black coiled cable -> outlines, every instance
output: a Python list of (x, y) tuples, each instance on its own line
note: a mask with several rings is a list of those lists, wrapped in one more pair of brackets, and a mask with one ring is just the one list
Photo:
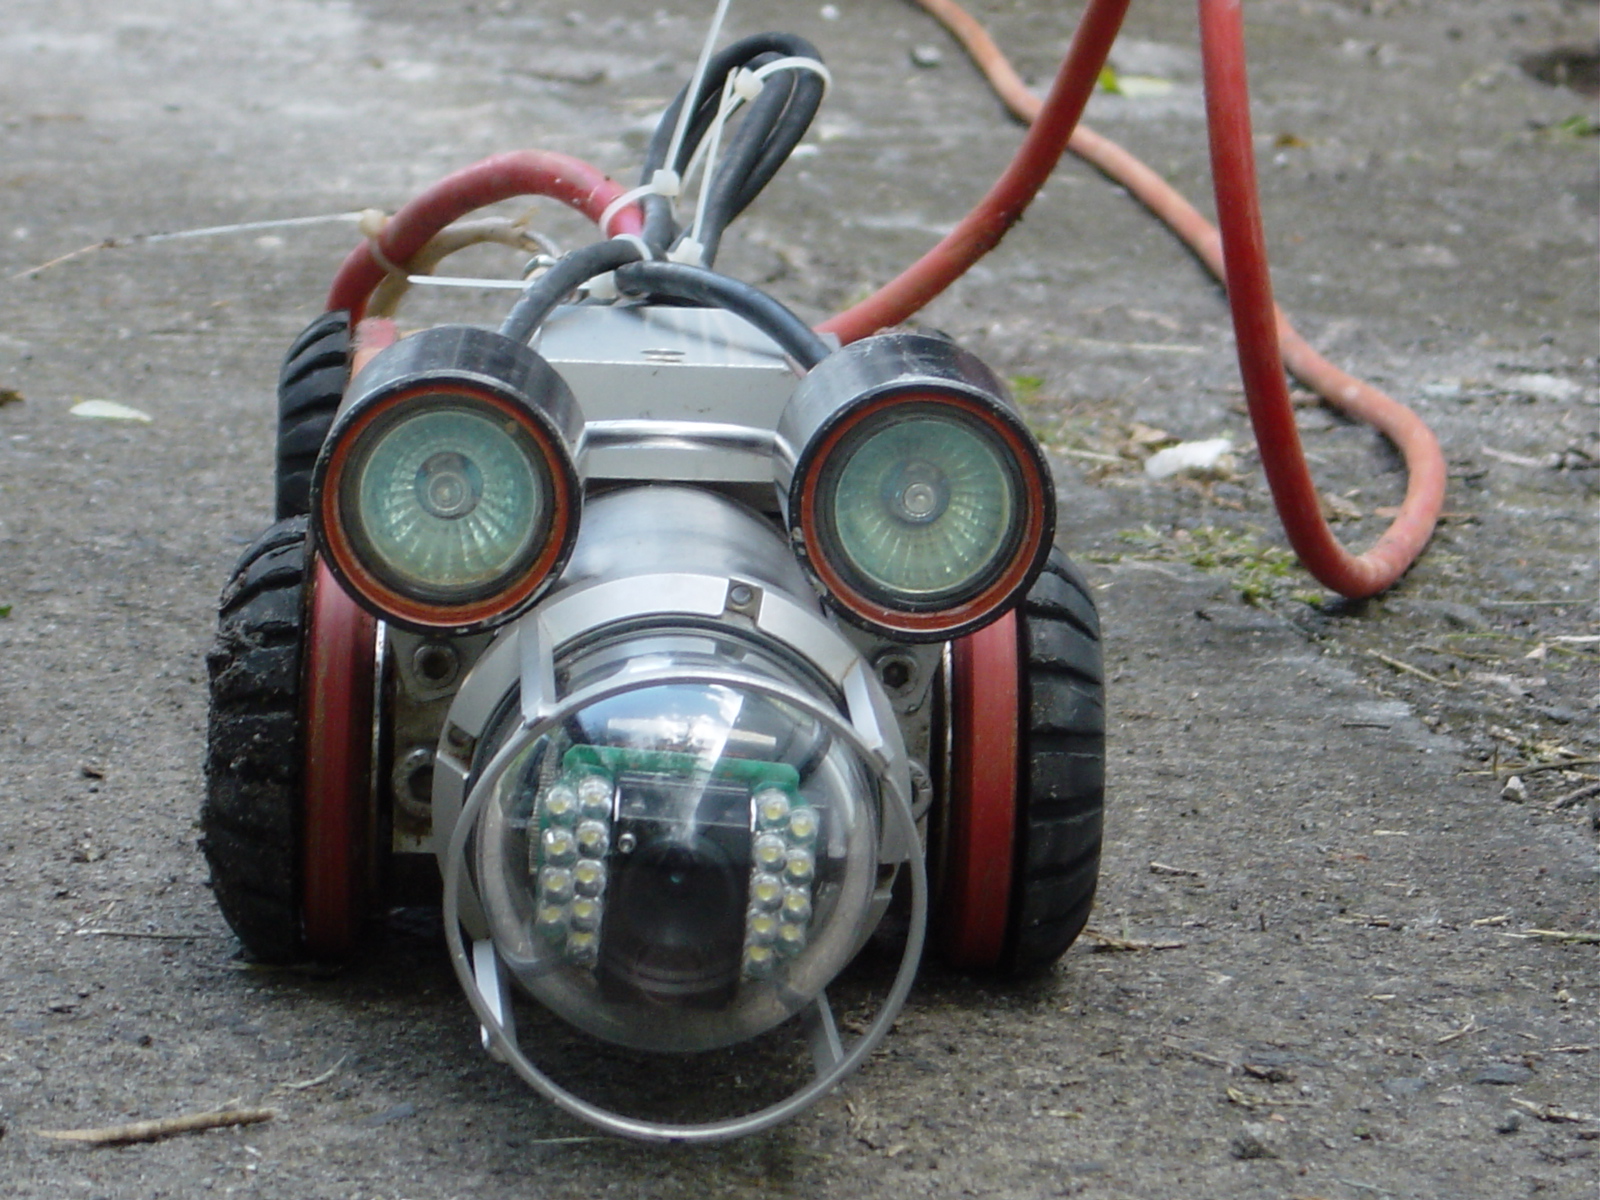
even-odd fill
[[(724, 157), (707, 184), (700, 235), (702, 268), (642, 259), (663, 256), (680, 237), (667, 197), (651, 194), (640, 200), (646, 217), (641, 238), (615, 238), (568, 253), (526, 289), (501, 325), (502, 335), (525, 342), (569, 293), (595, 277), (615, 270), (618, 288), (633, 294), (723, 308), (744, 317), (769, 335), (806, 370), (828, 355), (830, 347), (785, 306), (754, 287), (709, 270), (724, 231), (773, 178), (806, 133), (820, 105), (825, 87), (817, 72), (797, 69), (769, 75), (730, 137)], [(822, 60), (810, 42), (792, 34), (766, 33), (745, 38), (710, 58), (692, 107), (689, 123), (671, 169), (681, 177), (717, 116), (728, 77), (741, 69), (754, 70), (787, 56)], [(648, 183), (663, 168), (688, 91), (686, 85), (662, 116), (647, 148), (642, 179)]]
[[(742, 119), (728, 146), (726, 157), (710, 181), (701, 236), (703, 262), (710, 266), (723, 232), (770, 181), (804, 136), (820, 105), (825, 87), (820, 76), (809, 70), (793, 70), (771, 76)], [(681, 177), (716, 116), (728, 76), (741, 69), (754, 69), (785, 56), (821, 60), (819, 52), (804, 38), (782, 33), (762, 33), (742, 39), (711, 57), (692, 106), (689, 123), (673, 164), (665, 162), (688, 91), (687, 85), (666, 109), (647, 148), (640, 182), (649, 183), (658, 169), (669, 168)], [(644, 239), (664, 253), (679, 236), (667, 198), (648, 195), (641, 202), (645, 214)]]

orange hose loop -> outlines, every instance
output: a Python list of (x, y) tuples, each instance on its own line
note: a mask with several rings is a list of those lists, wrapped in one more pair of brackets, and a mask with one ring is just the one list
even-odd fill
[[(610, 204), (626, 190), (595, 167), (567, 154), (525, 149), (493, 156), (446, 176), (406, 204), (387, 221), (377, 239), (380, 255), (392, 263), (405, 264), (438, 233), (469, 212), (516, 196), (539, 195), (555, 198), (597, 222)], [(353, 326), (359, 323), (372, 292), (388, 272), (369, 240), (356, 247), (344, 261), (329, 290), (327, 310), (349, 310)], [(636, 234), (642, 230), (642, 212), (635, 203), (622, 209), (612, 220), (613, 233)]]
[[(1264, 251), (1250, 137), (1239, 0), (1199, 0), (1218, 211), (1227, 214), (1228, 263), (1224, 263), (1224, 236), (1163, 178), (1120, 146), (1079, 123), (1069, 131), (1066, 148), (1126, 189), (1174, 232), (1229, 291), (1248, 401), (1263, 463), (1287, 536), (1308, 571), (1329, 588), (1352, 599), (1373, 595), (1394, 583), (1426, 546), (1443, 505), (1446, 469), (1436, 438), (1416, 414), (1386, 394), (1339, 369), (1315, 352), (1272, 301)], [(1321, 506), (1304, 461), (1280, 364), (1339, 412), (1375, 426), (1401, 450), (1408, 468), (1408, 492), (1395, 520), (1369, 551), (1357, 558), (1341, 547), (1321, 516)], [(915, 0), (962, 44), (1007, 108), (1037, 131), (1044, 109), (1056, 99), (1098, 5), (1091, 4), (1049, 99), (1043, 103), (1029, 90), (981, 24), (952, 0)], [(933, 270), (929, 262), (973, 220), (971, 215), (959, 229), (883, 291), (824, 325), (848, 340), (862, 335), (846, 322), (876, 303), (892, 287), (909, 293), (906, 277)], [(990, 205), (1017, 163), (973, 213)], [(951, 280), (993, 244), (973, 252)], [(948, 278), (924, 298), (929, 299), (949, 283)], [(1031, 192), (1014, 208), (1018, 217)]]

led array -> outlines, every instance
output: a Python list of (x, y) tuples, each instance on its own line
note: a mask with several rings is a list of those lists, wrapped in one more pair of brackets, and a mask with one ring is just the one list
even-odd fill
[(613, 786), (611, 776), (590, 769), (580, 773), (569, 772), (543, 792), (535, 811), (540, 837), (530, 852), (537, 875), (536, 928), (560, 952), (568, 963), (591, 968), (598, 962), (599, 933), (607, 875), (604, 860), (610, 846)]
[(815, 849), (819, 824), (817, 810), (785, 788), (769, 784), (758, 789), (753, 796), (755, 826), (743, 966), (746, 979), (769, 979), (782, 959), (793, 957), (805, 948), (812, 911), (812, 886), (816, 870)]

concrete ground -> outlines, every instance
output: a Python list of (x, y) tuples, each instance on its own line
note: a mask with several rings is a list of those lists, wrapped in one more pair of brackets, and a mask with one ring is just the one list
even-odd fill
[[(1416, 407), (1438, 432), (1452, 469), (1446, 519), (1425, 558), (1393, 592), (1363, 605), (1336, 602), (1287, 563), (1247, 428), (1219, 293), (1150, 219), (1097, 177), (1068, 163), (1006, 243), (926, 314), (1006, 374), (1056, 457), (1063, 545), (1089, 569), (1106, 625), (1111, 730), (1106, 863), (1093, 929), (1046, 980), (1009, 990), (929, 964), (886, 1049), (835, 1095), (779, 1131), (716, 1149), (665, 1151), (593, 1139), (484, 1057), (433, 926), (402, 923), (363, 961), (332, 978), (247, 970), (210, 899), (195, 832), (215, 596), (240, 549), (268, 522), (275, 373), (355, 233), (340, 221), (161, 241), (133, 235), (396, 206), (436, 176), (489, 153), (530, 144), (577, 154), (631, 179), (650, 121), (690, 68), (709, 4), (291, 0), (8, 0), (0, 35), (0, 1197), (552, 1197), (857, 1196), (1415, 1198), (1593, 1197), (1600, 1175), (1600, 925), (1590, 784), (1600, 777), (1600, 596), (1597, 592), (1597, 10), (1593, 0), (1252, 0), (1248, 7), (1258, 145), (1279, 299), (1318, 347)], [(1019, 135), (956, 49), (914, 9), (884, 0), (799, 5), (748, 0), (733, 7), (733, 31), (792, 28), (820, 46), (837, 82), (808, 145), (732, 234), (721, 264), (819, 318), (889, 276), (956, 220), (1003, 164)], [(1207, 181), (1192, 7), (1137, 4), (1113, 60), (1125, 89), (1096, 96), (1088, 118), (1199, 198)], [(1308, 404), (1300, 413), (1311, 463), (1348, 543), (1370, 543), (1404, 484), (1382, 439)], [(278, 1109), (269, 1124), (116, 1149), (64, 1147), (36, 1132), (168, 1116), (235, 1102)], [(1048, 78), (1073, 17), (1046, 4), (995, 0), (975, 8), (1032, 82)], [(1232, 438), (1236, 469), (1222, 480), (1153, 482), (1138, 460), (1162, 439)], [(491, 306), (451, 297), (408, 307), (407, 320), (492, 319)], [(90, 398), (135, 407), (148, 423), (71, 416)], [(548, 229), (571, 245), (585, 233), (551, 207)], [(118, 244), (29, 270), (110, 237)]]

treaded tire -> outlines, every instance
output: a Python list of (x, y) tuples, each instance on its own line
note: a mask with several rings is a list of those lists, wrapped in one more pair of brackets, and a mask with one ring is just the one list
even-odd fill
[(1097, 886), (1102, 844), (1104, 792), (1104, 684), (1098, 615), (1087, 583), (1078, 568), (1059, 551), (1053, 551), (1019, 611), (1021, 755), (1016, 802), (1016, 842), (1006, 942), (999, 969), (1004, 975), (1023, 976), (1044, 971), (1063, 955), (1086, 924)]
[(332, 423), (348, 381), (351, 351), (350, 313), (340, 310), (323, 313), (298, 336), (285, 358), (278, 386), (279, 407), (276, 468), (276, 517), (280, 520), (309, 514), (311, 477), (315, 461)]
[(300, 797), (303, 752), (300, 731), (301, 666), (308, 556), (305, 518), (297, 517), (272, 525), (244, 552), (220, 598), (218, 636), (207, 658), (211, 697), (206, 765), (206, 794), (201, 811), (202, 844), (218, 905), (250, 958), (269, 963), (292, 962), (304, 957), (300, 899)]

